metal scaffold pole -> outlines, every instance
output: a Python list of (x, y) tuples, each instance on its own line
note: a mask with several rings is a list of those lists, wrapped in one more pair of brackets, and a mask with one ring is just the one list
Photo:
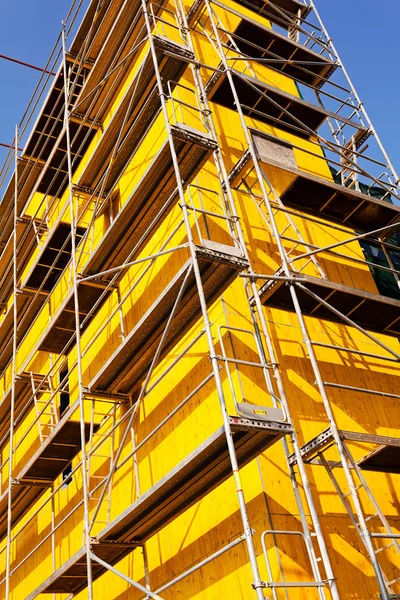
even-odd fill
[(9, 600), (11, 592), (11, 560), (12, 552), (11, 541), (12, 519), (12, 497), (13, 475), (14, 434), (15, 406), (17, 367), (17, 347), (18, 323), (17, 300), (18, 287), (17, 250), (18, 194), (18, 151), (19, 129), (17, 125), (15, 129), (14, 146), (14, 204), (13, 243), (13, 331), (12, 374), (11, 402), (10, 411), (10, 433), (9, 437), (8, 480), (7, 524), (6, 570), (6, 580), (5, 599)]
[(82, 485), (83, 493), (83, 506), (84, 516), (83, 523), (84, 545), (86, 549), (86, 557), (88, 588), (88, 600), (93, 600), (93, 592), (90, 525), (90, 514), (88, 490), (88, 480), (86, 446), (85, 417), (83, 386), (83, 377), (80, 322), (76, 245), (76, 218), (74, 204), (74, 194), (72, 168), (71, 145), (69, 122), (69, 107), (70, 103), (69, 90), (69, 76), (66, 55), (67, 55), (65, 26), (63, 22), (62, 29), (63, 67), (64, 85), (64, 125), (66, 138), (69, 194), (69, 201), (71, 228), (71, 263), (75, 324), (75, 344), (77, 359), (78, 391), (80, 422), (81, 451), (82, 455), (81, 460)]

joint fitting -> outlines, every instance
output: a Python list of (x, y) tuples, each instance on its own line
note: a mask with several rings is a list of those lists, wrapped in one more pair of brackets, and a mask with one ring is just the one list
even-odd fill
[(255, 590), (265, 588), (267, 587), (267, 584), (263, 581), (261, 581), (257, 583), (252, 583), (252, 588)]

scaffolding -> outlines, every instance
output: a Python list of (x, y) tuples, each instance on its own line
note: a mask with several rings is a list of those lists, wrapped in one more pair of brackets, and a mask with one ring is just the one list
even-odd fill
[[(0, 324), (0, 363), (4, 393), (0, 406), (1, 430), (0, 556), (4, 557), (4, 598), (13, 598), (13, 583), (29, 559), (49, 553), (50, 563), (24, 596), (30, 600), (42, 594), (77, 594), (86, 589), (89, 600), (95, 598), (94, 582), (107, 571), (116, 574), (145, 598), (156, 598), (240, 545), (246, 548), (248, 597), (281, 599), (293, 591), (318, 600), (341, 598), (339, 574), (335, 573), (310, 476), (312, 466), (323, 466), (371, 562), (375, 579), (371, 588), (385, 600), (400, 598), (399, 561), (400, 535), (383, 512), (368, 481), (368, 471), (399, 474), (399, 438), (344, 430), (338, 421), (329, 393), (332, 389), (399, 400), (398, 393), (325, 379), (318, 358), (319, 348), (396, 365), (400, 357), (386, 336), (400, 336), (400, 299), (335, 280), (329, 261), (345, 261), (355, 269), (369, 267), (351, 248), (361, 240), (380, 246), (388, 265), (368, 264), (400, 281), (393, 257), (400, 213), (398, 177), (311, 0), (238, 1), (198, 0), (188, 8), (183, 1), (165, 2), (92, 0), (83, 16), (80, 2), (74, 1), (0, 174), (5, 190), (2, 202), (0, 287), (4, 316)], [(146, 547), (151, 539), (225, 481), (233, 481), (241, 523), (229, 539), (219, 539), (216, 547), (158, 586), (151, 580)], [(272, 308), (295, 314), (329, 428), (306, 443), (297, 427), (296, 400), (289, 392), (267, 310)], [(267, 530), (254, 530), (241, 469), (280, 442), (298, 516), (298, 529), (276, 528), (269, 513)], [(168, 431), (175, 416), (194, 409), (204, 396), (220, 417), (216, 429), (205, 423), (177, 455), (175, 466), (155, 479), (144, 473), (140, 458)], [(195, 350), (207, 365), (182, 393), (177, 404), (154, 417), (146, 408), (162, 387), (175, 392), (169, 375)], [(260, 273), (239, 215), (241, 204), (252, 204), (271, 240), (271, 272)], [(309, 330), (309, 317), (354, 328), (373, 350), (314, 339)], [(231, 285), (242, 285), (248, 328), (231, 323), (226, 311), (218, 328), (209, 315), (217, 300), (224, 306), (224, 294)], [(233, 163), (215, 122), (214, 105), (235, 112), (246, 142)], [(280, 539), (299, 540), (307, 564), (304, 578), (292, 578), (281, 561)], [(51, 515), (51, 525), (26, 555), (19, 548), (31, 520), (42, 514)], [(67, 560), (59, 560), (64, 524), (79, 520), (82, 536)], [(144, 585), (115, 566), (130, 554), (141, 555)], [(115, 480), (129, 468), (133, 498), (123, 506), (114, 497)], [(246, 396), (243, 380), (248, 369), (256, 373), (264, 401)], [(76, 501), (58, 513), (59, 494), (73, 480), (77, 482)], [(334, 242), (323, 245), (309, 232), (314, 226), (333, 233)], [(264, 79), (265, 69), (290, 82), (290, 92)], [(91, 366), (105, 337), (110, 341), (98, 369)], [(204, 62), (199, 39), (212, 49), (212, 61)], [(369, 449), (361, 459), (353, 457), (354, 443)], [(241, 354), (243, 336), (249, 339), (249, 350)], [(206, 187), (210, 171), (218, 185)], [(17, 150), (29, 130), (22, 154)], [(310, 159), (316, 172), (303, 167)]]

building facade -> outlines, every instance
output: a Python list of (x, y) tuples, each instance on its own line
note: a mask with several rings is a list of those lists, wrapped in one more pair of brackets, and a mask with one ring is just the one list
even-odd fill
[(39, 598), (140, 599), (391, 599), (400, 598), (399, 516), (400, 452), (398, 391), (400, 315), (398, 224), (400, 220), (398, 177), (320, 19), (313, 0), (160, 0), (92, 0), (86, 7), (74, 2), (1, 173), (5, 181), (1, 215), (0, 423), (1, 445), (0, 535), (1, 597), (14, 600)]

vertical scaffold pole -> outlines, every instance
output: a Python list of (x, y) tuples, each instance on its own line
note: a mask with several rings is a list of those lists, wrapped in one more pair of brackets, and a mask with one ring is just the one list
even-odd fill
[(6, 582), (5, 599), (9, 600), (10, 596), (11, 570), (11, 540), (12, 518), (12, 495), (13, 473), (13, 451), (15, 400), (16, 393), (15, 386), (17, 374), (17, 342), (18, 326), (17, 319), (18, 315), (17, 308), (17, 234), (18, 212), (18, 151), (19, 129), (17, 124), (15, 128), (14, 149), (14, 164), (15, 169), (14, 176), (14, 197), (13, 242), (13, 339), (12, 372), (11, 402), (10, 411), (9, 456), (8, 465), (9, 463), (8, 483), (7, 512), (7, 535), (6, 558)]
[(87, 472), (86, 442), (84, 412), (83, 375), (82, 366), (79, 303), (77, 270), (76, 255), (76, 230), (75, 223), (76, 221), (73, 200), (74, 195), (72, 179), (72, 167), (71, 144), (69, 120), (68, 70), (66, 56), (66, 37), (65, 24), (63, 21), (62, 26), (63, 75), (64, 77), (64, 124), (66, 139), (69, 194), (70, 219), (71, 221), (71, 261), (73, 292), (74, 299), (75, 329), (77, 361), (78, 389), (80, 418), (80, 430), (82, 461), (81, 459), (82, 475), (83, 501), (84, 517), (84, 544), (86, 548), (87, 575), (88, 585), (88, 600), (93, 600), (93, 587), (91, 553), (90, 524)]
[(238, 463), (231, 430), (219, 369), (219, 365), (214, 345), (210, 322), (208, 316), (208, 311), (203, 289), (200, 271), (197, 259), (194, 241), (192, 236), (188, 211), (186, 206), (182, 181), (170, 125), (166, 100), (159, 69), (151, 28), (150, 20), (145, 0), (142, 0), (142, 8), (149, 39), (150, 46), (165, 125), (167, 132), (180, 200), (182, 204), (182, 210), (189, 244), (193, 267), (204, 323), (210, 354), (210, 359), (216, 384), (219, 402), (222, 414), (228, 449), (233, 475), (235, 482), (239, 506), (246, 542), (253, 578), (253, 584), (258, 600), (265, 600), (256, 555), (253, 539), (253, 532), (250, 525), (245, 498), (240, 476)]

